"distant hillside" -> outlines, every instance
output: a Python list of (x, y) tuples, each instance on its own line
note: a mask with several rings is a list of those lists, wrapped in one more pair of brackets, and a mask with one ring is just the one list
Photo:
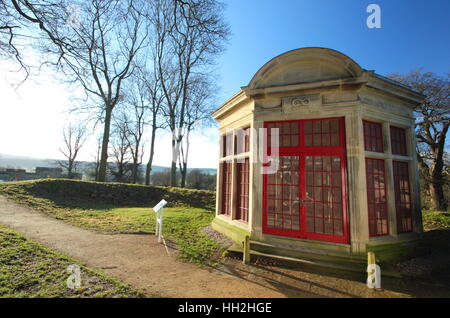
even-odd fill
[(41, 166), (42, 167), (56, 167), (54, 160), (46, 159), (35, 158), (23, 156), (19, 156), (4, 154), (0, 154), (0, 168), (8, 168), (25, 169), (29, 172), (34, 171), (35, 167)]
[[(58, 167), (55, 160), (51, 159), (44, 159), (22, 156), (11, 155), (5, 154), (0, 154), (0, 168), (8, 168), (25, 169), (29, 172), (33, 172), (36, 167)], [(81, 161), (78, 168), (81, 172), (85, 173), (85, 171), (89, 170), (93, 162)], [(216, 169), (208, 168), (199, 168), (203, 173), (214, 174), (216, 173)], [(162, 171), (170, 168), (161, 166), (154, 165), (152, 168), (153, 172), (157, 172)], [(192, 168), (187, 170), (189, 171), (193, 169)]]

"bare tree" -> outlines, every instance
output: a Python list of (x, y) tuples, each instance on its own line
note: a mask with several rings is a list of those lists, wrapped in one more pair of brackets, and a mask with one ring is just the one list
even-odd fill
[[(108, 153), (108, 148), (113, 110), (121, 98), (123, 81), (133, 72), (132, 64), (148, 35), (145, 16), (140, 12), (146, 12), (147, 0), (93, 0), (89, 1), (73, 0), (11, 0), (11, 4), (7, 5), (1, 2), (0, 7), (0, 13), (6, 13), (0, 20), (0, 51), (8, 50), (7, 53), (15, 55), (17, 60), (22, 64), (22, 58), (13, 40), (17, 37), (14, 31), (22, 24), (36, 26), (47, 41), (38, 41), (38, 47), (44, 55), (44, 62), (55, 67), (59, 74), (63, 76), (65, 81), (81, 85), (87, 95), (97, 101), (95, 104), (104, 124), (101, 156), (98, 179), (105, 182)], [(76, 11), (76, 21), (71, 21), (73, 14), (72, 10)]]
[(164, 113), (169, 128), (172, 134), (171, 186), (176, 186), (176, 167), (184, 130), (186, 110), (189, 98), (189, 83), (192, 76), (204, 72), (213, 62), (215, 57), (223, 51), (223, 45), (229, 35), (229, 28), (223, 21), (223, 5), (215, 0), (190, 0), (182, 1), (174, 0), (168, 1), (158, 0), (153, 2), (152, 21), (155, 28), (154, 32), (155, 38), (153, 49), (156, 63), (155, 68), (160, 78), (164, 97)]
[(132, 158), (132, 183), (136, 183), (138, 178), (139, 167), (142, 163), (142, 159), (144, 154), (144, 140), (143, 140), (145, 129), (148, 125), (147, 118), (149, 110), (147, 103), (147, 97), (146, 87), (141, 82), (136, 81), (134, 77), (127, 91), (129, 94), (126, 99), (126, 111), (128, 115), (127, 117), (123, 117), (125, 129), (129, 132), (125, 135), (128, 143)]
[(92, 161), (89, 165), (89, 169), (88, 176), (94, 180), (97, 181), (99, 168), (100, 164), (101, 149), (102, 143), (102, 136), (98, 136), (96, 140), (96, 151), (92, 156), (91, 154)]
[(170, 169), (163, 169), (165, 170), (155, 172), (152, 177), (152, 183), (153, 185), (162, 186), (169, 186), (170, 184)]
[(146, 166), (145, 179), (145, 184), (150, 186), (152, 168), (155, 148), (155, 143), (157, 131), (158, 129), (162, 129), (165, 127), (164, 123), (160, 121), (160, 111), (162, 107), (163, 103), (163, 96), (161, 92), (160, 78), (153, 72), (153, 78), (149, 76), (150, 81), (146, 82), (146, 86), (149, 93), (150, 101), (149, 105), (151, 118), (150, 119), (151, 134), (150, 145), (150, 150), (149, 159)]
[(450, 74), (445, 78), (436, 75), (431, 72), (421, 72), (421, 70), (416, 70), (406, 74), (392, 74), (390, 77), (400, 82), (410, 86), (427, 97), (425, 101), (414, 110), (416, 119), (416, 136), (418, 143), (417, 155), (420, 168), (425, 170), (428, 174), (429, 188), (433, 209), (440, 210), (447, 210), (447, 202), (445, 199), (443, 188), (445, 164), (444, 159), (447, 132), (450, 126)]
[(202, 172), (200, 169), (192, 169), (187, 175), (187, 186), (190, 188), (196, 189), (211, 190), (215, 190), (217, 176), (214, 174), (210, 174)]
[[(40, 48), (46, 55), (47, 64), (53, 65), (68, 83), (80, 85), (88, 96), (96, 101), (95, 106), (98, 112), (102, 115), (103, 129), (102, 148), (98, 180), (105, 182), (111, 124), (113, 112), (122, 97), (123, 82), (129, 77), (133, 70), (133, 62), (147, 37), (147, 30), (144, 17), (141, 13), (142, 8), (146, 6), (146, 2), (142, 0), (103, 0), (79, 1), (71, 0), (70, 4), (75, 5), (79, 13), (79, 19), (70, 25), (65, 22), (71, 17), (66, 5), (57, 6), (59, 11), (52, 11), (55, 18), (43, 24), (52, 44), (45, 43)], [(40, 14), (27, 7), (35, 16)], [(29, 20), (35, 20), (31, 16)]]
[(12, 9), (11, 4), (1, 1), (0, 4), (0, 57), (10, 59), (15, 59), (20, 65), (24, 65), (21, 55), (17, 46), (17, 41), (18, 33), (22, 26), (20, 22), (17, 17), (17, 13)]
[(52, 33), (48, 25), (55, 22), (56, 12), (60, 12), (64, 2), (68, 2), (65, 0), (11, 0), (9, 1), (0, 1), (0, 58), (3, 58), (15, 60), (19, 65), (21, 70), (25, 71), (26, 75), (24, 80), (28, 77), (30, 69), (30, 65), (25, 61), (24, 52), (34, 40), (42, 40), (45, 38), (55, 45), (62, 45), (64, 39), (58, 39), (57, 35)]
[(149, 126), (150, 130), (150, 152), (148, 161), (146, 165), (145, 178), (145, 184), (150, 186), (150, 180), (151, 176), (157, 130), (165, 127), (164, 123), (161, 119), (161, 111), (164, 99), (161, 88), (161, 82), (157, 73), (153, 71), (153, 65), (146, 65), (142, 66), (139, 66), (132, 79), (136, 89), (132, 93), (134, 96), (135, 103), (141, 106), (143, 111), (146, 113), (143, 119), (146, 126)]
[(72, 179), (77, 167), (77, 159), (80, 150), (84, 144), (87, 138), (87, 131), (85, 127), (81, 125), (74, 125), (71, 124), (63, 129), (63, 135), (64, 147), (59, 149), (66, 159), (67, 160), (60, 160), (57, 162), (59, 166), (67, 171), (68, 178)]
[(127, 125), (127, 114), (123, 112), (119, 114), (121, 115), (115, 117), (113, 123), (113, 128), (111, 138), (111, 146), (112, 156), (115, 161), (109, 164), (109, 169), (111, 173), (114, 177), (116, 181), (121, 182), (129, 182), (131, 178), (132, 166), (132, 155), (131, 157), (129, 138), (130, 140), (129, 131)]
[(187, 102), (183, 128), (184, 132), (181, 134), (184, 136), (180, 144), (179, 166), (181, 177), (181, 187), (186, 187), (187, 168), (189, 155), (190, 141), (191, 132), (196, 129), (199, 130), (202, 128), (206, 127), (212, 123), (212, 118), (211, 114), (214, 109), (213, 103), (214, 91), (215, 91), (211, 84), (212, 82), (208, 76), (204, 75), (197, 75), (190, 80), (189, 87), (189, 94)]

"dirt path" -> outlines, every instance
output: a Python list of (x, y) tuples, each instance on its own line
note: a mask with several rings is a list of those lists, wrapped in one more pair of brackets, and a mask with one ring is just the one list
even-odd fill
[(0, 196), (0, 223), (5, 225), (44, 245), (61, 253), (71, 256), (120, 280), (144, 291), (148, 296), (171, 297), (211, 297), (215, 298), (228, 297), (325, 297), (329, 296), (334, 297), (400, 297), (405, 295), (392, 292), (385, 292), (370, 294), (365, 284), (346, 280), (302, 273), (286, 273), (270, 271), (252, 266), (241, 266), (239, 262), (231, 262), (217, 269), (202, 268), (198, 265), (182, 262), (177, 259), (177, 251), (169, 247), (169, 255), (163, 245), (157, 243), (154, 235), (111, 235), (101, 234), (78, 228), (17, 204)]

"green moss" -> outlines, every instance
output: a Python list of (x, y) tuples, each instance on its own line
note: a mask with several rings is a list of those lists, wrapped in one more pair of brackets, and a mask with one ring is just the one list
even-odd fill
[(375, 253), (376, 259), (380, 264), (391, 264), (426, 254), (429, 252), (429, 247), (421, 240), (414, 240), (416, 241), (400, 242), (388, 244), (376, 245), (367, 245), (367, 251)]
[(450, 230), (450, 212), (438, 211), (427, 210), (423, 210), (422, 213), (424, 229), (425, 231), (438, 230)]
[(246, 236), (250, 236), (250, 232), (246, 231), (235, 226), (233, 226), (226, 222), (218, 218), (214, 218), (212, 222), (212, 228), (221, 233), (237, 243), (241, 244), (244, 240)]

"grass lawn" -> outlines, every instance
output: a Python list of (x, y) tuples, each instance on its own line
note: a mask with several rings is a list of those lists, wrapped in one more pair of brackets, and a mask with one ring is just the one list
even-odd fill
[[(134, 290), (128, 286), (98, 271), (91, 269), (76, 261), (46, 248), (1, 225), (0, 227), (0, 297), (68, 297), (137, 297), (144, 296), (139, 292)], [(67, 272), (67, 267), (73, 264), (79, 265), (81, 274), (81, 287), (77, 289), (71, 289), (67, 287), (67, 280), (72, 273)]]
[[(57, 196), (53, 197), (40, 197), (26, 190), (30, 182), (0, 183), (0, 193), (21, 204), (43, 212), (48, 215), (82, 228), (102, 233), (112, 234), (125, 233), (154, 233), (156, 215), (150, 207), (117, 207), (117, 205), (100, 202), (96, 200), (83, 200), (75, 198)], [(163, 227), (163, 235), (166, 239), (174, 242), (178, 245), (181, 259), (188, 261), (212, 266), (217, 265), (224, 254), (224, 248), (218, 243), (202, 232), (202, 228), (210, 224), (214, 216), (214, 211), (202, 208), (195, 208), (187, 207), (174, 207), (164, 208)]]
[[(163, 235), (166, 240), (170, 240), (176, 243), (181, 251), (180, 255), (182, 259), (201, 264), (215, 265), (220, 259), (224, 251), (220, 244), (210, 239), (207, 235), (202, 232), (202, 228), (210, 224), (214, 216), (210, 211), (198, 208), (182, 207), (165, 208), (163, 214)], [(100, 209), (89, 209), (55, 208), (48, 209), (47, 213), (54, 217), (65, 221), (73, 225), (98, 232), (111, 234), (124, 233), (144, 233), (153, 234), (155, 229), (155, 223), (156, 215), (151, 208), (133, 207), (135, 208), (116, 208), (112, 207), (108, 208), (103, 207)]]

